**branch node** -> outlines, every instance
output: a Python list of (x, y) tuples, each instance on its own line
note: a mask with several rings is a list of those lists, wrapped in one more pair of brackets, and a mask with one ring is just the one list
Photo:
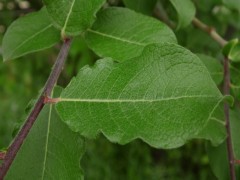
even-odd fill
[(59, 102), (60, 100), (60, 98), (53, 98), (46, 96), (44, 96), (44, 102), (42, 103), (47, 104), (54, 104)]

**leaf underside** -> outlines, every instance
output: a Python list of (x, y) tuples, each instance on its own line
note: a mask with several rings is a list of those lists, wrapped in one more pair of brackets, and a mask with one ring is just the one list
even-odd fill
[(119, 64), (114, 63), (111, 59), (105, 59), (98, 61), (94, 68), (84, 67), (63, 92), (60, 101), (56, 106), (58, 113), (65, 123), (74, 131), (80, 132), (85, 137), (93, 138), (101, 131), (110, 141), (125, 144), (137, 138), (142, 139), (153, 147), (170, 148), (178, 147), (182, 145), (188, 140), (195, 137), (203, 128), (209, 120), (214, 110), (222, 99), (222, 96), (212, 80), (207, 70), (200, 60), (190, 52), (175, 44), (165, 43), (156, 45), (150, 45), (145, 48), (141, 56)]

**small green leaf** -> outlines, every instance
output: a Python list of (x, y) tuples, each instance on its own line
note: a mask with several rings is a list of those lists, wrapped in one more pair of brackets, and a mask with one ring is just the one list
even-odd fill
[(238, 39), (234, 39), (230, 41), (224, 46), (224, 47), (222, 51), (223, 55), (229, 58), (231, 61), (236, 62), (240, 62), (240, 43)]
[(4, 61), (13, 59), (27, 54), (33, 52), (45, 49), (50, 47), (57, 43), (60, 39), (60, 32), (54, 28), (50, 21), (45, 8), (44, 8), (38, 12), (31, 13), (25, 16), (21, 17), (12, 23), (4, 36), (2, 44), (3, 52), (3, 57)]
[(232, 48), (230, 53), (228, 57), (229, 59), (236, 62), (240, 62), (240, 42), (238, 43)]
[(84, 136), (92, 138), (101, 132), (111, 141), (123, 144), (127, 143), (137, 138), (142, 139), (153, 147), (170, 148), (178, 147), (182, 145), (188, 140), (195, 137), (205, 126), (211, 117), (214, 110), (222, 100), (223, 97), (212, 80), (206, 68), (199, 59), (199, 58), (187, 50), (175, 44), (165, 43), (155, 45), (150, 45), (145, 48), (141, 56), (122, 63), (114, 63), (111, 59), (106, 59), (98, 61), (94, 68), (85, 67), (79, 73), (71, 82), (61, 95), (60, 101), (56, 106), (58, 112), (63, 121), (68, 124), (73, 131), (79, 132)]
[[(70, 179), (83, 179), (83, 173), (80, 167), (80, 159), (84, 152), (84, 142), (80, 135), (71, 131), (59, 118), (57, 114), (53, 105), (45, 105), (44, 109), (41, 112), (37, 120), (30, 131), (28, 136), (24, 142), (8, 172), (5, 178), (6, 180), (23, 179), (29, 180), (32, 179), (36, 180), (51, 179), (63, 180)], [(59, 96), (61, 90), (57, 89), (56, 91), (56, 95)]]
[(75, 36), (80, 34), (91, 26), (95, 19), (95, 15), (96, 13), (102, 6), (106, 0), (43, 0), (46, 6), (48, 12), (56, 27), (60, 29), (61, 31), (62, 36)]
[[(227, 153), (227, 146), (226, 141), (220, 145), (216, 147), (211, 146), (213, 145), (208, 144), (207, 147), (207, 152), (209, 157), (210, 163), (210, 165), (214, 173), (219, 180), (223, 180), (230, 179), (229, 169), (229, 165)], [(240, 116), (240, 110), (238, 109), (234, 109), (230, 111), (230, 122), (232, 139), (234, 154), (236, 160), (238, 159), (239, 161), (240, 157), (240, 148), (239, 150), (240, 144), (239, 138), (240, 120), (239, 122)], [(236, 175), (237, 175), (236, 179), (240, 179), (240, 166), (236, 166)]]
[(229, 53), (230, 55), (231, 49), (240, 41), (238, 39), (234, 39), (230, 41), (223, 47), (222, 52), (222, 54), (227, 57), (228, 57)]
[(110, 57), (116, 60), (121, 61), (127, 60), (140, 55), (145, 46), (149, 44), (165, 42), (176, 43), (176, 38), (174, 34), (171, 29), (164, 24), (154, 18), (148, 17), (130, 10), (126, 8), (108, 8), (98, 13), (97, 19), (92, 28), (87, 31), (86, 38), (89, 47), (93, 49), (99, 56), (104, 57)]
[(199, 58), (200, 58), (207, 68), (212, 78), (217, 85), (219, 85), (223, 80), (223, 67), (221, 63), (216, 59), (210, 56), (209, 56), (202, 54), (197, 54)]
[(196, 11), (195, 7), (192, 1), (190, 0), (170, 0), (171, 4), (173, 5), (177, 12), (178, 16), (178, 24), (177, 29), (182, 28), (183, 28), (189, 25), (193, 19), (195, 15)]
[(157, 2), (157, 0), (123, 0), (124, 3), (126, 7), (127, 7), (136, 11), (136, 12), (140, 12), (144, 14), (151, 15), (153, 14), (153, 11), (155, 6)]

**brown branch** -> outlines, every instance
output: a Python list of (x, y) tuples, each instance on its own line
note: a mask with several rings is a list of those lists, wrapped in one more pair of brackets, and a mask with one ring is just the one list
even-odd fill
[(68, 54), (71, 42), (71, 40), (69, 39), (65, 39), (59, 54), (53, 68), (45, 85), (41, 95), (37, 101), (37, 102), (28, 117), (25, 123), (22, 127), (20, 131), (8, 149), (2, 165), (0, 168), (0, 180), (4, 180), (3, 179), (15, 158), (24, 141), (33, 125), (42, 109), (44, 106), (44, 101), (46, 96), (50, 96), (51, 93), (57, 81), (65, 63), (66, 58)]
[(192, 24), (196, 26), (196, 27), (209, 34), (212, 39), (213, 39), (222, 47), (224, 47), (227, 43), (227, 41), (220, 36), (216, 31), (215, 28), (209, 26), (205, 24), (195, 17), (192, 21)]
[[(229, 110), (229, 104), (226, 102), (225, 101), (224, 107), (225, 119), (226, 123), (227, 139), (227, 152), (229, 164), (230, 174), (231, 180), (236, 180), (235, 167), (235, 162), (233, 149), (231, 133), (230, 121)], [(229, 95), (230, 93), (230, 80), (229, 63), (229, 59), (226, 57), (225, 56), (224, 63), (224, 93), (225, 95)]]

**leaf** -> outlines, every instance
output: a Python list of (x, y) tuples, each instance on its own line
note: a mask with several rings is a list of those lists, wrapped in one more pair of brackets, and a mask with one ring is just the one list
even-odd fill
[[(78, 134), (71, 131), (59, 118), (53, 106), (54, 105), (45, 105), (37, 120), (31, 129), (29, 134), (21, 148), (16, 157), (6, 176), (6, 180), (19, 179), (57, 179), (61, 180), (72, 179), (83, 179), (83, 173), (80, 167), (80, 159), (84, 152), (84, 142), (82, 138)], [(57, 89), (56, 95), (60, 95), (59, 89)]]
[(52, 0), (43, 0), (46, 6), (48, 12), (56, 27), (60, 29), (62, 33), (61, 32), (62, 36), (75, 36), (80, 34), (91, 26), (95, 19), (95, 15), (98, 10), (99, 10), (106, 0)]
[(229, 58), (231, 61), (236, 62), (240, 62), (240, 43), (238, 39), (234, 39), (230, 41), (224, 46), (224, 47), (222, 51), (223, 55)]
[(207, 56), (203, 54), (197, 54), (199, 58), (200, 58), (207, 68), (212, 78), (217, 85), (219, 85), (223, 80), (223, 67), (220, 62), (216, 59), (210, 56)]
[(4, 61), (14, 59), (30, 53), (42, 50), (50, 47), (57, 43), (60, 39), (60, 32), (54, 28), (50, 21), (45, 8), (42, 8), (39, 12), (35, 12), (28, 14), (25, 16), (21, 17), (12, 23), (5, 34), (3, 40), (2, 44), (3, 52), (3, 57)]
[(58, 113), (65, 123), (74, 131), (79, 132), (84, 136), (91, 138), (95, 137), (101, 131), (110, 141), (125, 144), (137, 138), (140, 138), (152, 146), (162, 148), (174, 148), (182, 145), (201, 131), (208, 121), (212, 113), (222, 99), (222, 95), (215, 85), (205, 67), (198, 58), (189, 51), (177, 45), (168, 43), (157, 44), (146, 47), (141, 56), (122, 63), (116, 64), (110, 59), (99, 60), (93, 68), (86, 67), (81, 70), (76, 78), (72, 80), (68, 86), (63, 92), (59, 101), (56, 106)]
[(233, 9), (240, 11), (240, 0), (222, 0), (225, 5), (230, 8)]
[(127, 7), (136, 11), (136, 12), (140, 12), (144, 14), (151, 15), (152, 15), (154, 8), (157, 2), (157, 0), (123, 0), (124, 3), (126, 7)]
[(211, 142), (214, 146), (220, 145), (226, 138), (226, 131), (225, 124), (224, 113), (223, 108), (224, 110), (223, 103), (221, 103), (215, 110), (209, 120), (207, 124), (199, 134), (197, 134), (196, 138), (209, 139)]
[[(227, 146), (226, 141), (220, 145), (216, 147), (211, 146), (210, 144), (207, 144), (207, 152), (209, 157), (210, 163), (210, 165), (214, 173), (219, 180), (223, 180), (230, 179), (229, 170), (229, 166), (227, 152)], [(234, 110), (230, 110), (230, 122), (232, 138), (233, 146), (234, 153), (235, 159), (240, 159), (240, 151), (239, 147), (240, 147), (239, 137), (240, 121), (239, 122), (240, 116), (240, 110), (238, 109), (232, 109)], [(240, 179), (240, 166), (236, 166), (236, 175), (237, 175), (236, 179)]]
[(231, 86), (231, 91), (235, 98), (238, 98), (236, 99), (240, 100), (240, 77), (239, 79), (240, 75), (240, 64), (238, 63), (231, 63), (230, 66), (230, 73), (231, 81), (230, 88)]
[(174, 7), (178, 15), (178, 24), (177, 29), (184, 28), (190, 24), (193, 19), (195, 15), (196, 11), (195, 7), (192, 1), (190, 0), (180, 0), (182, 1), (176, 0), (170, 0), (171, 3)]
[(125, 8), (108, 8), (98, 13), (97, 19), (92, 28), (88, 30), (85, 37), (88, 44), (91, 49), (101, 57), (110, 57), (116, 60), (121, 61), (127, 60), (140, 55), (145, 46), (154, 43), (167, 42), (176, 43), (176, 38), (173, 32), (166, 25), (155, 19), (148, 17)]

